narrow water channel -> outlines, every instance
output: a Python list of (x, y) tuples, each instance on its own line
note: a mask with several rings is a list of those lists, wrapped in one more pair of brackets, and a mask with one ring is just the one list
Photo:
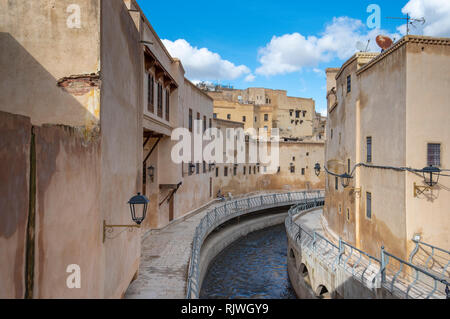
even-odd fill
[(200, 298), (205, 299), (296, 299), (296, 294), (289, 281), (287, 270), (287, 238), (284, 224), (252, 233), (229, 246), (214, 259), (203, 282)]

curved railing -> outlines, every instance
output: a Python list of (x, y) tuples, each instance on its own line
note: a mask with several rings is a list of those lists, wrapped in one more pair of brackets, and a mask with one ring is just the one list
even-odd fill
[(439, 276), (399, 258), (381, 248), (380, 259), (376, 258), (340, 239), (339, 244), (335, 244), (316, 232), (310, 232), (300, 225), (294, 222), (295, 216), (310, 209), (323, 205), (323, 198), (293, 206), (289, 211), (288, 217), (285, 222), (287, 234), (300, 250), (310, 255), (315, 254), (334, 271), (339, 266), (370, 289), (383, 287), (399, 298), (426, 299), (442, 299), (447, 297), (449, 284), (445, 277)]
[(223, 204), (210, 209), (202, 219), (196, 229), (194, 237), (191, 257), (189, 267), (187, 286), (187, 299), (199, 297), (200, 291), (199, 280), (200, 282), (200, 267), (199, 263), (201, 248), (206, 237), (215, 229), (219, 226), (232, 219), (252, 212), (276, 207), (294, 205), (305, 202), (313, 202), (318, 199), (324, 197), (324, 191), (305, 191), (301, 192), (280, 193), (256, 196), (224, 202)]

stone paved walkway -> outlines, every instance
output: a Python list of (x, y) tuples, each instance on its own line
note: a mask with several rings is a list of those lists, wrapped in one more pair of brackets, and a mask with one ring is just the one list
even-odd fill
[(128, 289), (125, 296), (126, 299), (184, 299), (185, 297), (187, 275), (192, 243), (195, 230), (200, 221), (206, 213), (208, 209), (206, 209), (181, 222), (169, 225), (162, 230), (152, 231), (143, 241), (142, 246), (141, 261), (139, 275), (136, 281), (133, 282)]
[[(125, 295), (126, 299), (185, 299), (189, 262), (191, 255), (193, 238), (197, 226), (208, 211), (216, 206), (224, 204), (221, 202), (215, 202), (215, 203), (195, 214), (181, 221), (171, 224), (160, 230), (154, 230), (148, 236), (143, 239), (141, 250), (141, 260), (138, 278), (130, 285)], [(236, 199), (256, 195), (273, 194), (272, 192), (257, 192), (234, 198)]]

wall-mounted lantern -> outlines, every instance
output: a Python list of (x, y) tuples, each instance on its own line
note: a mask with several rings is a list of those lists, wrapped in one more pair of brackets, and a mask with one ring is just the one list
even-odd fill
[(154, 166), (149, 166), (148, 169), (148, 175), (150, 178), (151, 182), (155, 181), (154, 180), (155, 173), (155, 169)]
[(430, 190), (435, 186), (436, 186), (439, 181), (441, 171), (442, 170), (437, 167), (432, 166), (428, 166), (419, 171), (423, 174), (424, 182), (427, 186), (418, 186), (415, 182), (414, 185), (414, 197), (416, 197), (420, 194), (422, 194), (426, 191)]
[(431, 187), (433, 187), (438, 183), (441, 171), (438, 167), (430, 166), (423, 168), (422, 172), (423, 174), (425, 184), (426, 184)]
[(106, 239), (106, 232), (113, 232), (114, 228), (128, 228), (132, 229), (135, 228), (139, 228), (143, 221), (145, 220), (149, 201), (147, 197), (138, 193), (137, 195), (131, 198), (128, 202), (130, 206), (131, 218), (137, 225), (107, 225), (105, 220), (103, 223), (103, 243)]
[(341, 183), (343, 187), (343, 188), (347, 188), (349, 186), (350, 182), (350, 181), (353, 177), (347, 173), (345, 173), (339, 177), (341, 177)]
[(320, 163), (316, 163), (314, 167), (315, 172), (316, 176), (320, 176), (321, 171), (321, 167)]
[(189, 172), (190, 174), (194, 174), (196, 166), (195, 164), (191, 163), (189, 163)]

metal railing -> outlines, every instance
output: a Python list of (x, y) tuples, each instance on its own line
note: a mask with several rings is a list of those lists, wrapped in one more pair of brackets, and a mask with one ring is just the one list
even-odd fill
[(448, 298), (448, 287), (450, 284), (446, 279), (411, 263), (401, 259), (388, 252), (382, 246), (381, 250), (382, 272), (382, 285), (395, 295), (403, 298), (422, 299), (443, 299)]
[(310, 232), (300, 225), (294, 222), (295, 216), (312, 208), (323, 205), (322, 199), (317, 199), (313, 202), (303, 203), (291, 208), (285, 223), (288, 236), (295, 242), (302, 251), (310, 255), (315, 254), (334, 271), (339, 266), (370, 289), (384, 287), (394, 295), (401, 298), (426, 299), (443, 299), (447, 297), (449, 284), (445, 277), (439, 276), (409, 262), (403, 260), (389, 253), (382, 246), (381, 251), (381, 259), (376, 258), (346, 242), (341, 239), (337, 245), (316, 232)]
[(202, 219), (196, 229), (194, 236), (187, 281), (187, 290), (186, 299), (198, 298), (200, 293), (200, 264), (199, 266), (201, 248), (206, 237), (215, 229), (226, 222), (232, 219), (252, 212), (275, 207), (293, 205), (301, 203), (313, 203), (319, 199), (324, 197), (324, 191), (305, 191), (299, 192), (282, 193), (254, 196), (246, 198), (228, 201), (220, 205), (210, 209)]
[(450, 281), (450, 252), (446, 250), (418, 240), (413, 240), (416, 244), (416, 245), (409, 258), (409, 262), (417, 266), (437, 275), (447, 279), (447, 281)]

